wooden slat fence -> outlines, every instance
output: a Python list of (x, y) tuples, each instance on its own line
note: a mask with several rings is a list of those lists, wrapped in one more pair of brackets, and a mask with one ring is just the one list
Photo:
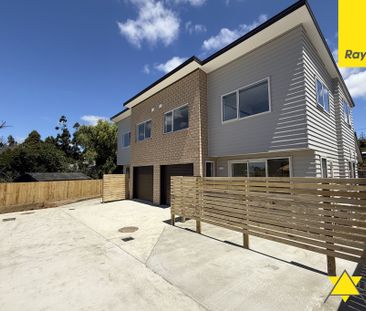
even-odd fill
[(19, 206), (37, 205), (60, 201), (86, 199), (100, 197), (102, 193), (102, 180), (80, 180), (74, 181), (63, 181), (41, 182), (8, 183), (0, 183), (0, 212), (6, 212), (8, 207)]
[(128, 175), (124, 174), (104, 174), (103, 177), (103, 197), (102, 201), (105, 202), (128, 199), (129, 196), (128, 185), (129, 182)]
[(329, 275), (335, 275), (335, 257), (357, 262), (366, 262), (366, 179), (328, 179), (306, 178), (226, 178), (214, 177), (210, 178), (192, 177), (172, 177), (171, 211), (172, 215), (172, 223), (174, 224), (175, 215), (195, 219), (197, 226), (197, 232), (201, 232), (201, 221), (243, 233), (243, 246), (249, 249), (249, 236), (255, 236), (320, 253), (327, 256), (328, 270)]

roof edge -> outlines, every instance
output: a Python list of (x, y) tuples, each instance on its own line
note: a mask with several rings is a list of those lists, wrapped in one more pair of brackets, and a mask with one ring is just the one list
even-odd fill
[(148, 86), (131, 98), (124, 103), (123, 106), (125, 106), (132, 101), (143, 94), (150, 89), (157, 85), (161, 82), (167, 78), (180, 70), (184, 67), (191, 63), (191, 62), (195, 62), (199, 64), (200, 65), (202, 65), (202, 61), (198, 58), (195, 56), (193, 56), (187, 59), (187, 60), (171, 71), (166, 74), (162, 77), (157, 80)]
[(265, 29), (280, 20), (284, 17), (290, 14), (305, 5), (308, 5), (306, 0), (299, 0), (293, 4), (277, 14), (247, 33), (237, 39), (231, 43), (208, 57), (204, 60), (202, 62), (203, 65), (207, 63), (229, 50), (239, 44), (245, 41), (251, 37)]
[(338, 66), (333, 57), (333, 55), (325, 38), (318, 22), (307, 0), (304, 0), (306, 6), (309, 12), (311, 17), (324, 44), (333, 64), (334, 65), (336, 70), (339, 77), (338, 77), (343, 87), (347, 94), (346, 94), (349, 98), (351, 101), (352, 106), (355, 107), (355, 104), (347, 86), (341, 73)]

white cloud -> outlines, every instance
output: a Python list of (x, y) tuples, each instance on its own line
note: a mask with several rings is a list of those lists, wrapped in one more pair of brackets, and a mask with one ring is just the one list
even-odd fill
[(361, 98), (366, 99), (366, 70), (364, 70), (359, 72), (351, 74), (348, 78), (345, 79), (345, 82), (352, 96), (356, 98), (358, 97)]
[(198, 33), (206, 32), (207, 30), (206, 26), (201, 24), (194, 24), (190, 21), (188, 21), (187, 23), (186, 21), (185, 28), (186, 30), (189, 34)]
[[(339, 67), (341, 73), (349, 90), (352, 97), (366, 99), (366, 69), (362, 68), (357, 68)], [(338, 50), (333, 50), (332, 54), (337, 63), (338, 61)]]
[(143, 72), (146, 74), (150, 74), (150, 66), (147, 64), (145, 64), (143, 68)]
[(267, 15), (262, 14), (250, 24), (242, 24), (236, 29), (231, 30), (227, 28), (222, 28), (219, 33), (215, 36), (213, 36), (203, 42), (202, 49), (207, 52), (210, 51), (217, 50), (227, 45), (246, 33), (257, 27), (259, 25), (267, 20)]
[(180, 22), (176, 13), (165, 6), (163, 2), (154, 0), (128, 0), (138, 8), (138, 15), (136, 20), (128, 19), (126, 22), (117, 22), (121, 35), (126, 37), (128, 41), (137, 47), (140, 48), (143, 42), (145, 41), (152, 45), (154, 45), (160, 41), (166, 46), (170, 44), (178, 37)]
[(202, 6), (206, 1), (207, 0), (171, 0), (168, 2), (174, 2), (176, 4), (189, 4), (196, 7)]
[(167, 73), (174, 69), (184, 62), (187, 58), (183, 58), (175, 56), (170, 59), (165, 63), (163, 63), (155, 65), (155, 67), (156, 69), (165, 73)]
[(85, 121), (87, 124), (91, 125), (95, 125), (97, 124), (99, 120), (108, 120), (108, 118), (107, 117), (92, 115), (85, 115), (81, 117), (81, 120)]

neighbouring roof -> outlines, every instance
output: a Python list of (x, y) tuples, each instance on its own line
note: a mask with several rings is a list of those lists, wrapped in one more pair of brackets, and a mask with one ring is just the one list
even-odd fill
[(29, 179), (31, 179), (35, 181), (53, 181), (72, 180), (90, 180), (91, 178), (85, 174), (76, 172), (76, 173), (71, 172), (61, 173), (59, 172), (49, 173), (29, 172), (31, 173), (26, 173), (16, 178), (16, 180)]
[[(201, 60), (193, 56), (176, 68), (159, 79), (125, 102), (123, 105), (125, 109), (131, 108), (195, 70), (200, 69), (207, 73), (211, 72), (240, 57), (299, 25), (303, 25), (311, 41), (316, 49), (329, 72), (332, 78), (338, 78), (346, 92), (347, 99), (354, 107), (354, 103), (336, 63), (311, 9), (307, 0), (300, 0), (286, 9), (236, 40), (204, 60)], [(127, 111), (125, 110), (110, 118), (112, 121), (117, 122), (124, 118), (120, 117)]]

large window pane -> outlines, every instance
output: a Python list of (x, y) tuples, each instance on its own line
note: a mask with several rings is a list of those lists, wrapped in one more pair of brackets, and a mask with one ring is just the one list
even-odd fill
[(167, 133), (172, 131), (172, 112), (168, 112), (170, 113), (166, 113), (164, 117), (164, 132)]
[(174, 110), (174, 114), (173, 129), (175, 131), (183, 129), (188, 128), (188, 106), (185, 106)]
[(152, 137), (151, 136), (151, 121), (147, 121), (145, 124), (145, 139), (148, 138)]
[(130, 144), (130, 132), (126, 133), (125, 133), (122, 138), (122, 147), (128, 147)]
[(317, 79), (316, 82), (317, 100), (317, 104), (324, 108), (324, 111), (325, 109), (328, 113), (330, 111), (329, 102), (329, 91), (326, 87), (321, 81)]
[(247, 163), (233, 163), (232, 166), (232, 177), (247, 177), (248, 175), (247, 167)]
[(318, 79), (317, 82), (317, 103), (321, 106), (323, 107), (324, 106), (323, 101), (323, 88), (322, 84)]
[(245, 89), (239, 91), (239, 117), (241, 118), (257, 114), (264, 112), (269, 111), (268, 83), (268, 81), (265, 81), (258, 84)]
[(145, 134), (145, 123), (141, 123), (143, 124), (138, 125), (138, 140), (140, 141), (144, 140)]
[(328, 112), (330, 111), (329, 104), (329, 93), (328, 89), (324, 88), (323, 93), (323, 97), (324, 109)]
[(290, 177), (289, 160), (290, 159), (270, 159), (267, 161), (268, 171), (268, 176), (271, 177)]
[(236, 92), (223, 96), (222, 100), (223, 110), (223, 121), (225, 121), (238, 118), (237, 117), (237, 107)]
[(265, 162), (249, 162), (249, 177), (266, 177), (266, 167)]

